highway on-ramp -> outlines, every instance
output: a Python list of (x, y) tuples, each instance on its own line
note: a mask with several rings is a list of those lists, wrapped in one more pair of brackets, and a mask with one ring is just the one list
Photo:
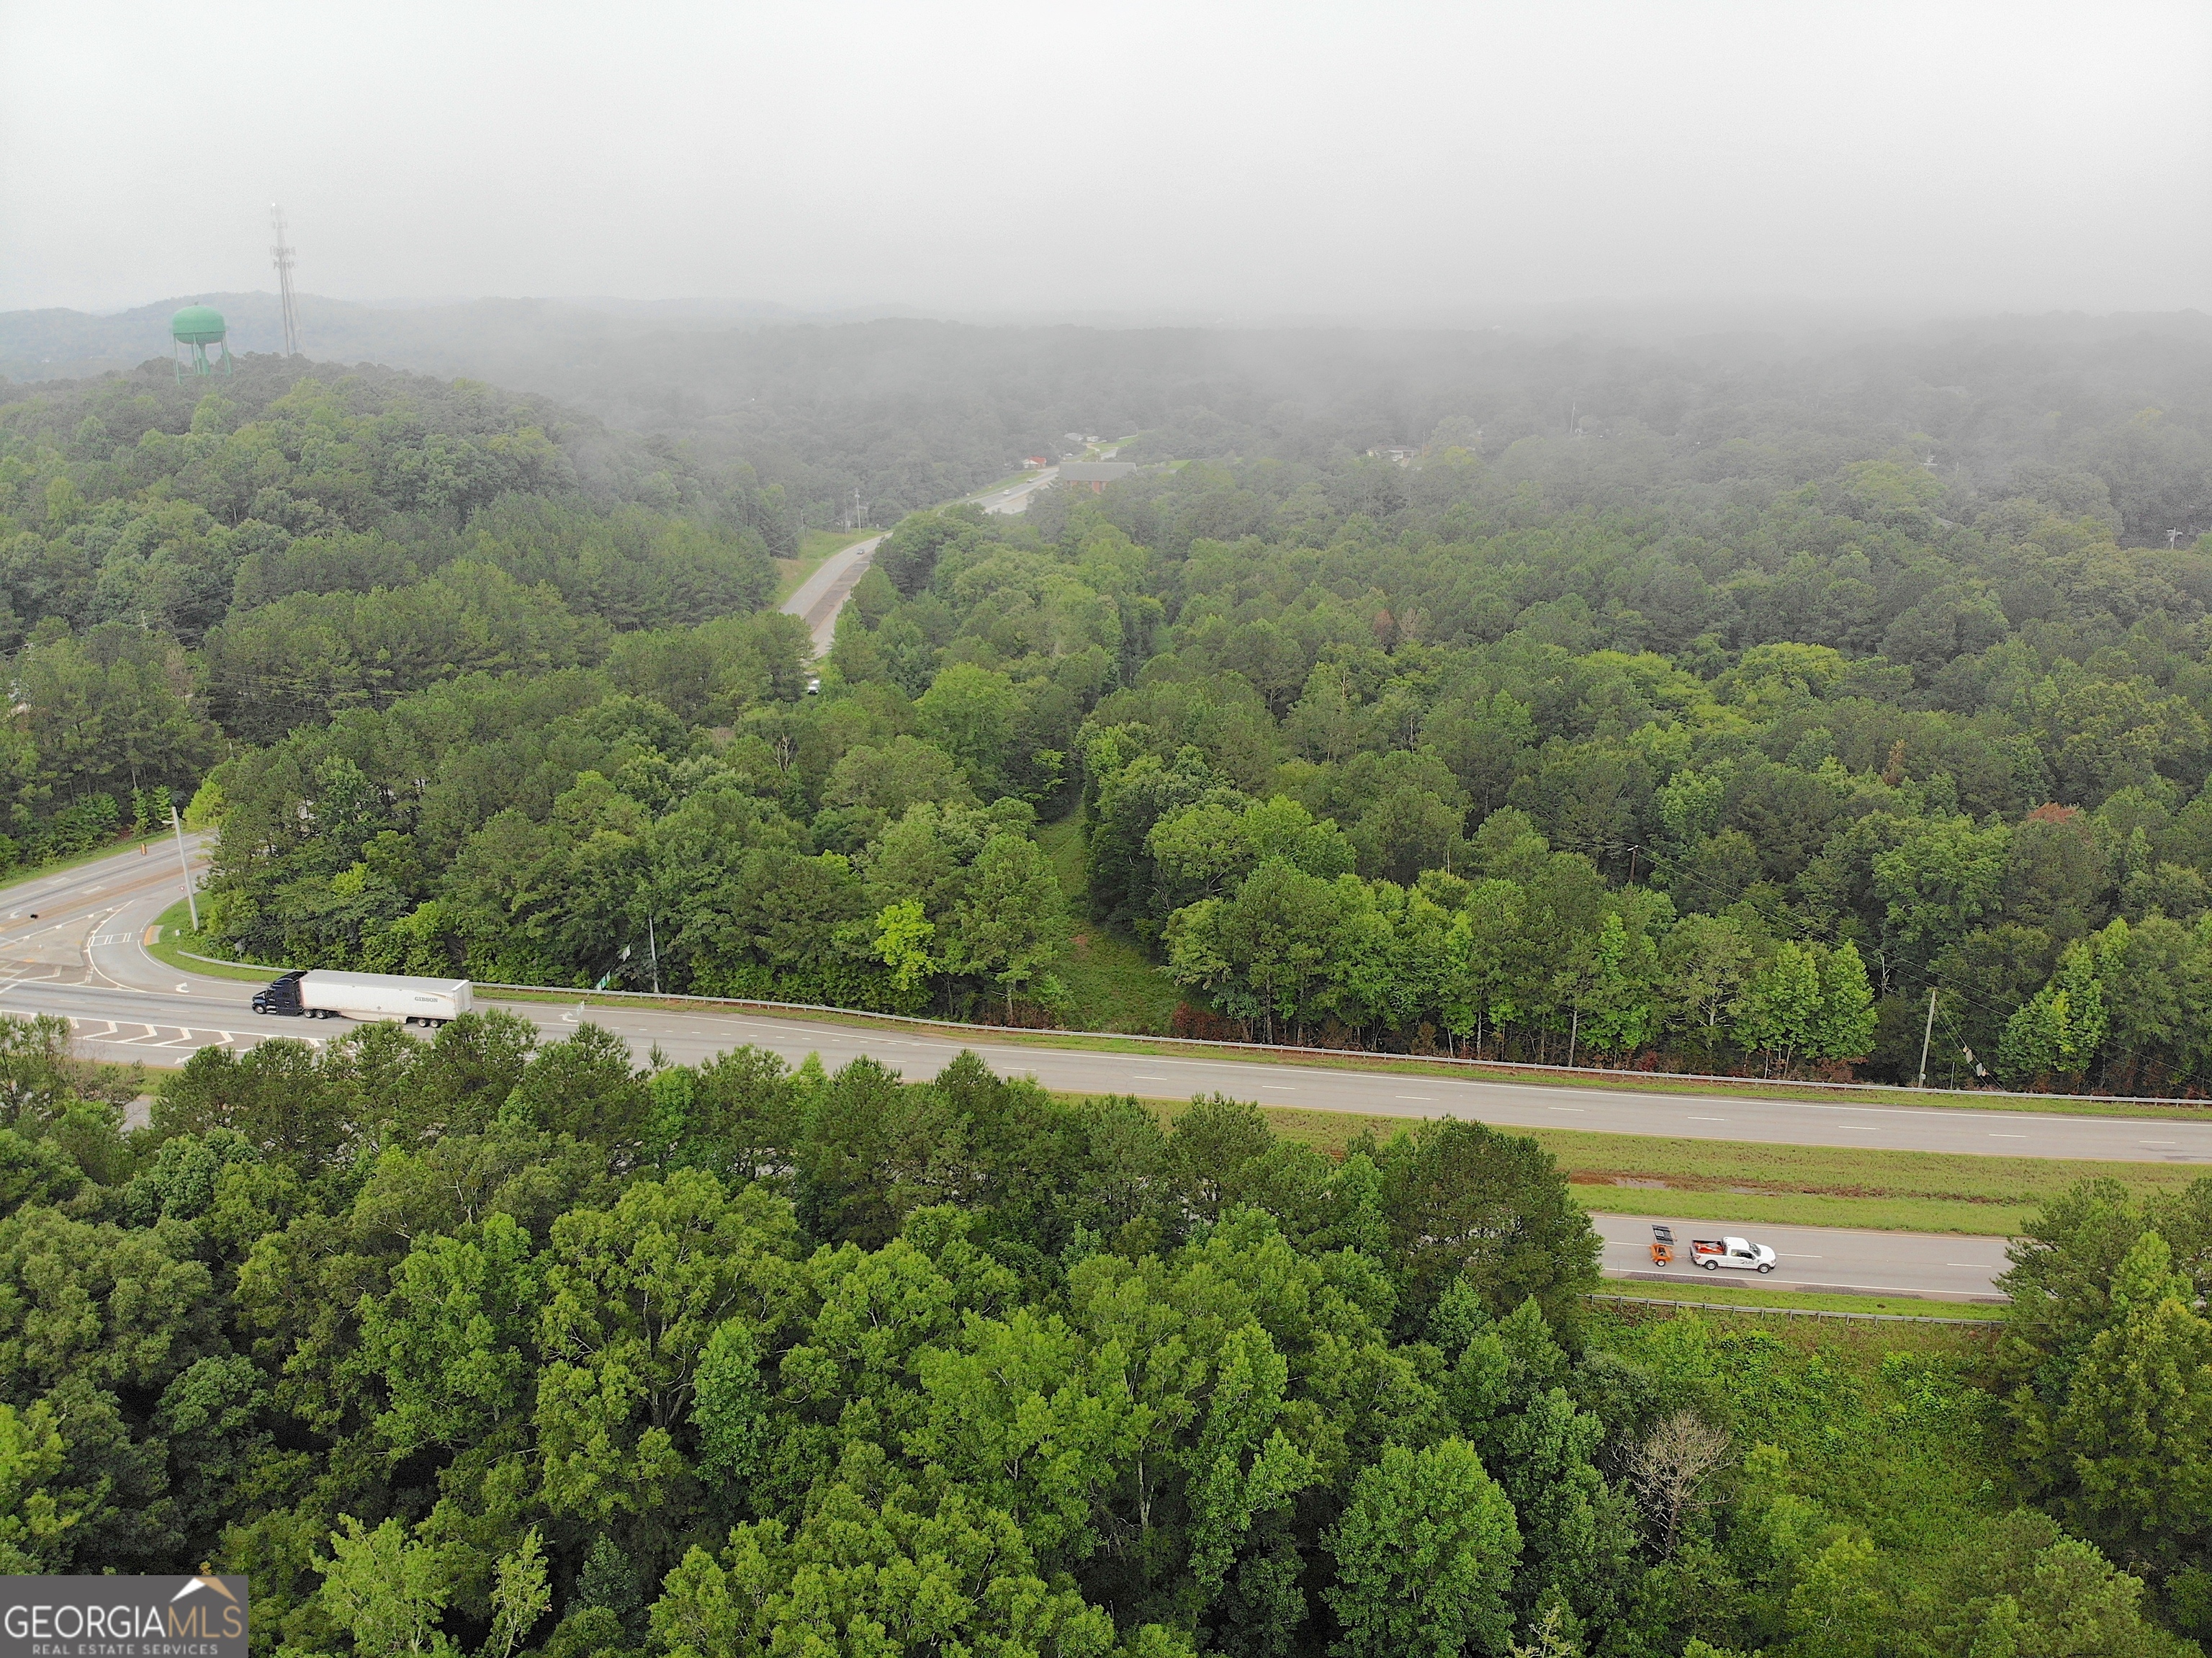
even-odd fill
[[(689, 1063), (749, 1043), (797, 1061), (813, 1051), (831, 1069), (866, 1053), (913, 1077), (930, 1076), (964, 1047), (1006, 1076), (1028, 1076), (1056, 1090), (1175, 1099), (1217, 1090), (1269, 1105), (1413, 1119), (1451, 1115), (1507, 1126), (1539, 1126), (1740, 1142), (2212, 1165), (2212, 1121), (2094, 1115), (1648, 1093), (1590, 1086), (1549, 1086), (1370, 1069), (1019, 1045), (987, 1033), (864, 1026), (710, 1005), (625, 1004), (609, 1007), (501, 999), (480, 991), (478, 1006), (504, 1008), (532, 1022), (545, 1039), (560, 1039), (586, 1020), (622, 1035), (641, 1058), (655, 1047), (672, 1060)], [(167, 966), (144, 948), (149, 927), (184, 892), (173, 843), (162, 843), (0, 890), (0, 1013), (67, 1016), (79, 1050), (90, 1058), (175, 1066), (205, 1045), (245, 1050), (275, 1036), (324, 1043), (344, 1034), (345, 1025), (256, 1015), (250, 1009), (252, 983)], [(1887, 1241), (1849, 1244), (1846, 1267), (1795, 1270), (1789, 1280), (1924, 1294), (1983, 1293), (2001, 1261), (2001, 1245), (1951, 1240), (1942, 1259), (1888, 1233), (1830, 1234), (1799, 1228), (1804, 1234)], [(1648, 1241), (1647, 1218), (1621, 1217), (1621, 1246)], [(1760, 1225), (1752, 1234), (1771, 1242), (1786, 1229)], [(1982, 1273), (1961, 1290), (1957, 1273)]]

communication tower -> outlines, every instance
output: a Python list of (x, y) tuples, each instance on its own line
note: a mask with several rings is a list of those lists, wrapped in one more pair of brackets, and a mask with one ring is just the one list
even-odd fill
[(227, 324), (221, 314), (210, 307), (196, 304), (181, 308), (172, 318), (173, 363), (179, 384), (188, 366), (195, 376), (207, 376), (216, 370), (208, 354), (210, 346), (218, 348), (221, 372), (227, 376), (233, 373), (231, 358), (227, 347)]
[(288, 357), (300, 354), (302, 348), (293, 274), (295, 254), (288, 241), (286, 216), (281, 206), (272, 203), (270, 210), (271, 222), (276, 239), (271, 249), (276, 269), (279, 276), (284, 352)]

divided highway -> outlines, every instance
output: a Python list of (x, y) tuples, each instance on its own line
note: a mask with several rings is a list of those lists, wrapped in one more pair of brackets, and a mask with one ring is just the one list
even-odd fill
[[(674, 1060), (692, 1062), (749, 1042), (797, 1061), (815, 1051), (831, 1069), (867, 1052), (914, 1076), (927, 1076), (966, 1047), (1005, 1075), (1029, 1075), (1052, 1089), (1175, 1099), (1217, 1089), (1271, 1105), (1413, 1119), (1452, 1115), (1509, 1126), (1540, 1126), (1754, 1143), (2212, 1164), (2212, 1122), (1650, 1094), (1255, 1062), (1020, 1045), (984, 1035), (882, 1030), (714, 1008), (580, 1007), (479, 997), (479, 1005), (506, 1007), (557, 1040), (586, 1018), (624, 1037), (641, 1057), (655, 1045)], [(113, 856), (0, 892), (0, 1013), (64, 1015), (88, 1057), (175, 1065), (206, 1045), (246, 1049), (273, 1036), (327, 1042), (343, 1029), (251, 1013), (252, 984), (168, 968), (144, 949), (146, 930), (183, 893), (173, 844)], [(2001, 1242), (1759, 1226), (1757, 1234), (1781, 1250), (1791, 1270), (1761, 1281), (1924, 1294), (1984, 1294), (2003, 1261)], [(1649, 1241), (1648, 1217), (1607, 1217), (1607, 1270), (1629, 1270)], [(1832, 1247), (1784, 1247), (1784, 1237), (1832, 1240)], [(1702, 1221), (1699, 1231), (1744, 1230)]]

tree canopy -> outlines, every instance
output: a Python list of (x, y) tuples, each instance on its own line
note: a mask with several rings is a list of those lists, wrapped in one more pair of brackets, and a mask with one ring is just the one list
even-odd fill
[[(635, 1068), (618, 1041), (589, 1025), (547, 1046), (512, 1015), (468, 1015), (423, 1041), (378, 1025), (328, 1044), (204, 1050), (161, 1085), (149, 1126), (125, 1132), (118, 1101), (138, 1085), (70, 1061), (59, 1023), (0, 1022), (8, 1077), (0, 1132), (0, 1565), (13, 1572), (185, 1571), (204, 1560), (252, 1577), (257, 1647), (341, 1658), (447, 1651), (495, 1658), (818, 1650), (1298, 1654), (1768, 1653), (2082, 1651), (2186, 1658), (2212, 1607), (2201, 1479), (2207, 1345), (2195, 1308), (2212, 1182), (2146, 1212), (2094, 1188), (2052, 1208), (2023, 1248), (1996, 1372), (1952, 1332), (1865, 1344), (1644, 1318), (1591, 1301), (1597, 1242), (1551, 1159), (1524, 1138), (1447, 1120), (1322, 1152), (1222, 1095), (1162, 1115), (1132, 1098), (1060, 1100), (962, 1055), (925, 1083), (860, 1058), (834, 1074), (741, 1047), (701, 1065)], [(2014, 1509), (2008, 1467), (2045, 1509)]]

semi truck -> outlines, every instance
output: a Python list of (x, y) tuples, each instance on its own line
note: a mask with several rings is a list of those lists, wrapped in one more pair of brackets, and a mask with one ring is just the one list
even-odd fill
[(471, 981), (322, 970), (288, 972), (254, 995), (252, 1009), (257, 1013), (319, 1018), (393, 1021), (435, 1027), (471, 1010)]

